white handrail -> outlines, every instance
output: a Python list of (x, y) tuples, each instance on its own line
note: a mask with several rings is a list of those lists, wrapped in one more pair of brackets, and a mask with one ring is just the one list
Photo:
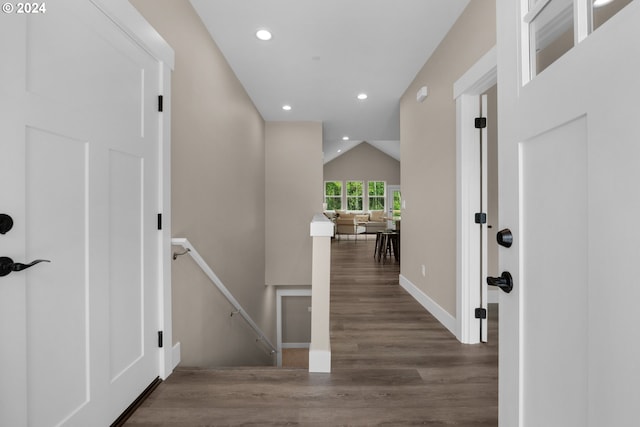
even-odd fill
[(182, 246), (220, 291), (234, 308), (238, 314), (240, 314), (242, 317), (258, 336), (260, 340), (264, 342), (270, 349), (272, 354), (277, 352), (276, 348), (264, 334), (261, 330), (230, 292), (197, 251), (186, 238), (172, 238), (172, 245), (177, 246)]

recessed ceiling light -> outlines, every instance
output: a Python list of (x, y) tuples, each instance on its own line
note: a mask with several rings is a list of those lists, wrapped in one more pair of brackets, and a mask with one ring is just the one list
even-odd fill
[(265, 29), (261, 29), (256, 32), (256, 37), (261, 40), (266, 41), (270, 40), (272, 37), (272, 36), (271, 32)]
[(364, 100), (368, 98), (368, 95), (365, 93), (361, 93), (357, 95), (357, 98), (360, 100)]
[(343, 136), (342, 139), (344, 141), (348, 141), (349, 139), (349, 137), (347, 136)]
[(286, 111), (289, 111), (293, 108), (289, 105), (284, 105), (283, 104), (282, 109)]
[(605, 5), (612, 2), (614, 0), (594, 0), (593, 5), (593, 6), (597, 8)]

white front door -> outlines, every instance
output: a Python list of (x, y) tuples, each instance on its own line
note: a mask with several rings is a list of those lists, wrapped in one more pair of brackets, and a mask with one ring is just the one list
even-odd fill
[(640, 299), (639, 273), (640, 211), (640, 128), (637, 123), (640, 112), (640, 1), (635, 0), (599, 28), (590, 33), (591, 0), (553, 0), (541, 10), (545, 1), (497, 0), (498, 40), (500, 227), (513, 230), (514, 246), (500, 249), (500, 267), (513, 275), (514, 291), (500, 294), (500, 426), (559, 426), (566, 427), (637, 426), (638, 382), (640, 375), (640, 342), (637, 338), (637, 303)]
[(156, 218), (159, 211), (159, 116), (156, 103), (160, 87), (159, 64), (90, 1), (70, 0), (46, 3), (46, 10), (38, 14), (4, 13), (0, 18), (0, 145), (0, 181), (2, 185), (0, 212), (12, 216), (15, 226), (0, 238), (0, 255), (20, 264), (43, 258), (51, 261), (0, 278), (0, 426), (109, 425), (159, 374), (158, 325), (159, 235)]

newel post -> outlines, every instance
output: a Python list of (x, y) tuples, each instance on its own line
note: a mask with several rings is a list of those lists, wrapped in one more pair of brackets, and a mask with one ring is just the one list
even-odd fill
[(331, 255), (331, 238), (334, 233), (334, 224), (322, 214), (315, 214), (310, 226), (310, 234), (313, 238), (312, 255), (312, 285), (311, 342), (309, 352), (309, 372), (322, 372), (327, 373), (331, 372), (330, 322), (330, 277)]

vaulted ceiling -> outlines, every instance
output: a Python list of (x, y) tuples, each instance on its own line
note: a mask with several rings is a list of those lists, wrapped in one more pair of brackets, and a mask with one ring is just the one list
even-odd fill
[[(399, 99), (466, 6), (469, 0), (190, 0), (194, 7), (261, 114), (266, 121), (323, 121), (323, 147), (326, 163), (364, 140), (400, 161), (399, 136)], [(273, 37), (268, 41), (259, 40), (255, 33), (260, 29), (267, 29)], [(367, 94), (367, 99), (359, 100), (358, 94)]]

